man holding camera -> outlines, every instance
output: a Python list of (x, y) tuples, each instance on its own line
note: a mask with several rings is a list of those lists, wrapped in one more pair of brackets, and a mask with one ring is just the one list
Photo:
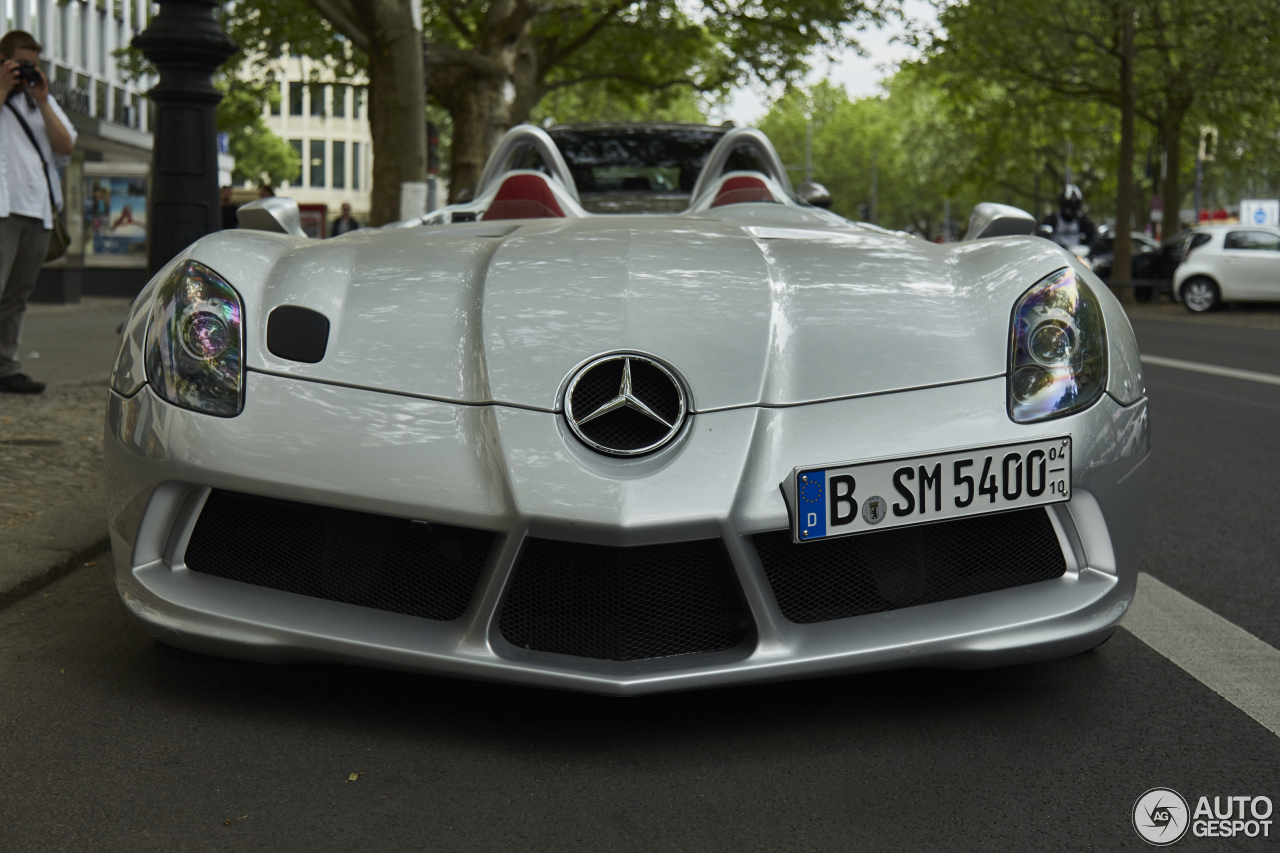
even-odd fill
[(39, 66), (41, 46), (28, 32), (13, 30), (0, 38), (0, 136), (0, 393), (40, 393), (46, 386), (21, 373), (17, 353), (23, 315), (47, 251), (53, 220), (64, 203), (56, 165), (66, 165), (77, 137), (73, 126), (49, 92), (49, 84)]

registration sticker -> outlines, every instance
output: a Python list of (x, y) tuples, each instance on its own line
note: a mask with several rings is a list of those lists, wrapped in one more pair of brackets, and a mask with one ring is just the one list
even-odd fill
[(1071, 437), (1065, 436), (1012, 444), (968, 449), (914, 457), (794, 469), (796, 504), (792, 526), (795, 543), (1067, 501), (1071, 496)]

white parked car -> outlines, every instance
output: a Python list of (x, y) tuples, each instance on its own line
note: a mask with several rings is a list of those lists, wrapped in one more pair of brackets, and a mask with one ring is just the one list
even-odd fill
[(1197, 229), (1188, 246), (1185, 258), (1174, 274), (1174, 298), (1182, 302), (1188, 310), (1197, 313), (1213, 310), (1228, 301), (1252, 300), (1263, 301), (1280, 301), (1280, 228), (1264, 226), (1236, 225), (1215, 225)]

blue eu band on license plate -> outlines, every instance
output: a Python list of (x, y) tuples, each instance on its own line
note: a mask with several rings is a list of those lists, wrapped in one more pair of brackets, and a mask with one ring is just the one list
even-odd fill
[(920, 456), (794, 470), (795, 509), (792, 527), (794, 541), (803, 542), (1067, 501), (1071, 495), (1071, 437), (1064, 436), (1017, 443), (952, 451)]

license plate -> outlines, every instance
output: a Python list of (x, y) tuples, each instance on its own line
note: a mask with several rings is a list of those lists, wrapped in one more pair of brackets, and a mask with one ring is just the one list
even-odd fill
[(792, 538), (797, 543), (1067, 501), (1071, 495), (1071, 440), (1069, 436), (913, 457), (812, 468), (798, 468), (794, 471), (796, 507), (793, 517)]

